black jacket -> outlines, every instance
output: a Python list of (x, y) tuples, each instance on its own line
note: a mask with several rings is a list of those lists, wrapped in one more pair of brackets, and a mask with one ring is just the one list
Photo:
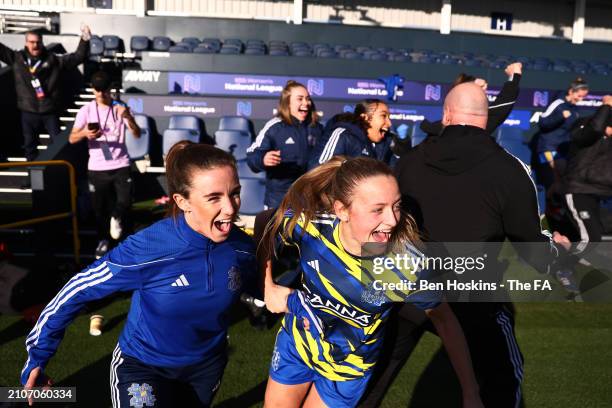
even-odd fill
[(35, 91), (31, 84), (32, 76), (29, 71), (28, 64), (29, 54), (25, 48), (19, 51), (12, 50), (0, 43), (0, 60), (12, 67), (15, 81), (18, 108), (22, 111), (37, 113), (51, 113), (59, 110), (61, 102), (61, 89), (60, 78), (61, 70), (74, 68), (84, 61), (89, 51), (89, 42), (82, 39), (74, 53), (58, 56), (44, 49), (39, 58), (42, 62), (35, 75), (40, 81), (45, 94), (45, 98), (38, 100)]
[[(512, 111), (520, 90), (519, 86), (521, 77), (521, 74), (514, 74), (511, 80), (505, 82), (500, 92), (494, 101), (489, 104), (488, 118), (486, 130), (488, 134), (492, 134), (498, 127), (502, 125)], [(420, 126), (421, 130), (429, 136), (442, 134), (443, 129), (442, 121), (431, 122), (425, 119)]]
[(563, 181), (566, 193), (577, 194), (591, 194), (606, 197), (612, 196), (612, 138), (604, 136), (606, 126), (612, 126), (612, 108), (607, 105), (602, 105), (593, 116), (578, 120), (571, 132), (568, 162)]

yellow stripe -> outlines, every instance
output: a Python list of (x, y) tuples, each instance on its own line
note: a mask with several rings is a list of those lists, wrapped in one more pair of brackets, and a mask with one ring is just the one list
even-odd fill
[(367, 313), (367, 312), (359, 308), (354, 305), (349, 304), (349, 303), (334, 287), (331, 281), (324, 276), (319, 272), (317, 273), (321, 281), (331, 296), (346, 306), (354, 309), (358, 311), (363, 313)]
[(301, 335), (297, 327), (296, 323), (297, 319), (293, 318), (292, 332), (294, 341), (296, 345), (296, 349), (299, 355), (309, 368), (313, 369), (312, 365), (311, 365), (306, 344), (304, 343)]

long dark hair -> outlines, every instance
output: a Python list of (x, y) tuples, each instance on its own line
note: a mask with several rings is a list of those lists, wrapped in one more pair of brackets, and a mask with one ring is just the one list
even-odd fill
[[(394, 177), (393, 170), (383, 162), (365, 157), (348, 158), (343, 156), (334, 156), (333, 158), (311, 170), (297, 179), (289, 189), (271, 221), (266, 228), (262, 241), (263, 248), (260, 248), (260, 256), (269, 259), (272, 255), (276, 236), (279, 232), (284, 237), (290, 237), (298, 221), (306, 225), (320, 214), (324, 213), (333, 214), (333, 203), (337, 200), (346, 206), (350, 207), (354, 190), (358, 183), (368, 178), (381, 175)], [(391, 238), (392, 246), (407, 242), (418, 243), (420, 240), (416, 224), (411, 216), (402, 212)], [(288, 210), (292, 211), (292, 217), (283, 229), (284, 217)]]
[(368, 121), (381, 103), (382, 104), (386, 105), (386, 103), (379, 99), (365, 99), (360, 101), (356, 104), (353, 112), (348, 112), (334, 116), (333, 119), (334, 123), (342, 122), (354, 124), (360, 127), (365, 133), (370, 126)]
[(182, 211), (173, 199), (173, 194), (181, 194), (184, 198), (189, 198), (189, 194), (192, 187), (192, 182), (193, 176), (196, 171), (203, 171), (225, 166), (231, 167), (237, 176), (236, 162), (235, 158), (230, 154), (211, 145), (205, 144), (195, 143), (188, 141), (181, 141), (172, 146), (166, 157), (166, 170), (168, 189), (168, 195), (170, 198), (168, 212), (169, 216), (176, 218)]

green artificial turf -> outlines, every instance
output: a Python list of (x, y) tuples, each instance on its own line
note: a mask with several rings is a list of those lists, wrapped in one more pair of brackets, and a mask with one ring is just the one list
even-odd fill
[[(565, 303), (535, 304), (517, 304), (517, 336), (525, 358), (524, 400), (527, 407), (592, 407), (603, 408), (612, 407), (612, 305)], [(129, 306), (129, 299), (118, 299), (96, 311), (107, 318), (104, 334), (98, 338), (88, 335), (89, 314), (80, 315), (69, 328), (56, 356), (46, 370), (58, 385), (77, 387), (78, 403), (67, 406), (92, 407), (110, 407), (110, 397), (108, 383), (110, 358)], [(270, 330), (258, 331), (251, 327), (247, 319), (238, 310), (236, 320), (230, 330), (230, 360), (224, 375), (223, 382), (215, 401), (215, 406), (230, 407), (261, 406), (268, 366), (277, 326)], [(426, 334), (384, 400), (383, 406), (437, 407), (448, 406), (448, 396), (456, 385), (450, 372), (440, 365), (439, 338)], [(18, 316), (1, 316), (0, 321), (0, 386), (14, 386), (18, 384), (19, 372), (26, 357), (24, 345), (25, 335), (29, 329)]]

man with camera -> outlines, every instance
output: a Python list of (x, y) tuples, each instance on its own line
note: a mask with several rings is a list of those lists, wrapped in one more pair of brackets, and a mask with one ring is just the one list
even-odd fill
[(125, 142), (126, 134), (126, 125), (136, 138), (140, 136), (140, 130), (128, 108), (122, 102), (111, 99), (111, 79), (105, 72), (101, 71), (92, 75), (91, 81), (95, 98), (79, 110), (69, 137), (69, 142), (74, 144), (87, 139), (89, 153), (88, 170), (89, 188), (93, 195), (93, 204), (99, 242), (95, 254), (98, 259), (108, 251), (111, 238), (118, 241), (123, 231), (122, 221), (131, 203), (131, 179), (129, 167), (129, 158)]

